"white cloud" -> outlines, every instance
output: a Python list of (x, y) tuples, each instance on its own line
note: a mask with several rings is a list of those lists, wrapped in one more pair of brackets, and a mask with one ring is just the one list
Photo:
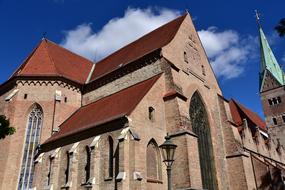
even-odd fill
[[(65, 37), (61, 44), (68, 49), (92, 60), (98, 61), (99, 60), (138, 38), (160, 26), (175, 18), (180, 14), (178, 11), (167, 9), (152, 9), (154, 8), (143, 9), (127, 8), (123, 17), (114, 18), (104, 25), (97, 33), (92, 30), (92, 24), (82, 24), (71, 30), (65, 32)], [(216, 27), (211, 27), (206, 30), (202, 30), (198, 32), (214, 70), (217, 76), (225, 79), (229, 79), (237, 77), (244, 72), (245, 66), (245, 62), (249, 59), (252, 48), (252, 39), (247, 38), (241, 38), (237, 32), (232, 30), (218, 31)]]
[(206, 30), (202, 30), (198, 32), (199, 35), (204, 46), (213, 68), (217, 76), (226, 79), (230, 79), (235, 78), (239, 76), (244, 72), (245, 68), (245, 63), (253, 57), (254, 45), (256, 45), (256, 39), (250, 36), (245, 37), (241, 37), (236, 31), (230, 30), (226, 30), (221, 32), (217, 31), (217, 27), (211, 27)]
[(164, 9), (156, 10), (151, 8), (145, 9), (140, 9), (128, 8), (125, 13), (123, 17), (119, 18), (114, 18), (109, 21), (100, 31), (96, 32), (92, 31), (92, 24), (82, 24), (78, 26), (74, 29), (65, 32), (65, 38), (61, 44), (68, 49), (88, 58), (92, 60), (98, 60), (106, 56), (122, 47), (127, 44), (137, 39), (147, 33), (162, 25), (175, 18), (179, 15), (179, 12), (174, 10)]

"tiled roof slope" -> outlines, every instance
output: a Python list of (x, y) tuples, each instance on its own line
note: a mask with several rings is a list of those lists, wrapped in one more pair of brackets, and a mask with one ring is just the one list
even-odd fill
[(90, 72), (93, 63), (89, 60), (73, 53), (66, 49), (44, 38), (40, 43), (14, 74), (12, 76), (60, 76), (82, 84), (84, 84)]
[(238, 125), (242, 125), (243, 124), (243, 120), (246, 116), (246, 119), (248, 119), (262, 130), (265, 131), (267, 131), (266, 125), (264, 121), (254, 112), (244, 106), (236, 101), (237, 100), (231, 99), (229, 102), (229, 104), (231, 112), (232, 117), (234, 122)]
[(54, 141), (60, 138), (68, 136), (84, 130), (89, 129), (113, 120), (124, 116), (130, 115), (137, 105), (150, 89), (157, 80), (160, 75), (156, 76), (135, 85), (122, 90), (116, 93), (109, 96), (103, 98), (97, 101), (82, 107), (78, 110), (60, 126), (60, 131), (49, 138), (46, 142)]
[(135, 41), (120, 49), (97, 63), (94, 71), (92, 74), (90, 82), (102, 76), (115, 70), (119, 67), (123, 66), (144, 56), (168, 44), (174, 37), (183, 21), (188, 13), (183, 15), (162, 26), (151, 32), (147, 34)]

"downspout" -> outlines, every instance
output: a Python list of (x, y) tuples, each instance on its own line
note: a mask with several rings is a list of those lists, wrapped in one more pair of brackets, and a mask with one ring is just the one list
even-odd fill
[(55, 116), (56, 106), (56, 100), (54, 97), (54, 101), (53, 112), (52, 125), (51, 135), (55, 132), (54, 129)]

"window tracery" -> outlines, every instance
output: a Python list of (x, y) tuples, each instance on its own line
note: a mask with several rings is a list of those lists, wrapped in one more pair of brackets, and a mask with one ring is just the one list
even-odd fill
[(39, 144), (42, 125), (43, 116), (43, 112), (40, 106), (38, 105), (34, 105), (34, 106), (28, 117), (28, 121), (27, 126), (25, 139), (24, 152), (22, 160), (20, 175), (19, 181), (18, 184), (18, 190), (20, 190), (32, 188), (32, 184), (34, 175), (34, 158), (36, 149)]
[(191, 123), (193, 132), (198, 136), (198, 143), (199, 155), (201, 172), (202, 178), (203, 188), (208, 189), (216, 189), (215, 169), (214, 166), (213, 159), (213, 154), (211, 138), (209, 125), (207, 113), (204, 105), (200, 96), (197, 92), (195, 92), (191, 99), (190, 106), (190, 111), (189, 109)]

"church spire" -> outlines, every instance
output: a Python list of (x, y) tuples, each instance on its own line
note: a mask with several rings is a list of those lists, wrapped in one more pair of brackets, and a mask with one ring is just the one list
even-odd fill
[(256, 18), (258, 26), (259, 31), (260, 47), (261, 60), (260, 77), (260, 91), (262, 91), (265, 78), (266, 78), (266, 73), (269, 72), (276, 80), (280, 85), (284, 85), (284, 74), (273, 53), (271, 49), (264, 33), (261, 26), (260, 21), (259, 13), (256, 10)]

